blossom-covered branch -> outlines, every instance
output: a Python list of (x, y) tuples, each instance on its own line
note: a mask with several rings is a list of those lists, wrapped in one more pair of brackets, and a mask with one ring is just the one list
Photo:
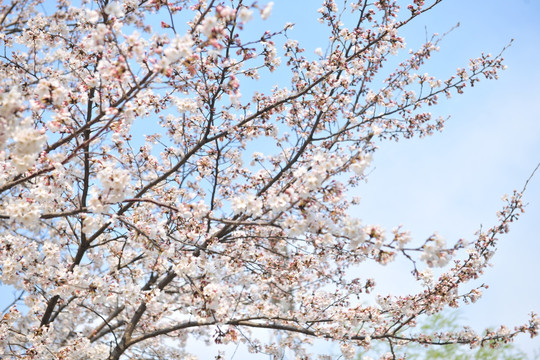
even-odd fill
[[(437, 49), (441, 38), (436, 35), (405, 55), (402, 29), (443, 1), (415, 1), (405, 6), (395, 1), (345, 1), (342, 9), (334, 0), (323, 0), (318, 19), (328, 34), (312, 55), (294, 38), (294, 24), (259, 32), (256, 21), (271, 27), (273, 3), (193, 0), (155, 1), (62, 1), (14, 0), (0, 7), (0, 143), (0, 282), (17, 290), (17, 298), (2, 314), (0, 322), (0, 357), (8, 359), (128, 359), (194, 358), (191, 336), (219, 344), (244, 343), (250, 351), (277, 355), (286, 347), (307, 360), (310, 339), (319, 338), (339, 343), (345, 358), (354, 358), (357, 348), (368, 349), (373, 341), (387, 341), (391, 346), (410, 343), (433, 345), (460, 343), (472, 345), (510, 341), (519, 333), (537, 334), (540, 322), (534, 313), (528, 324), (478, 335), (467, 329), (449, 334), (425, 334), (415, 328), (417, 318), (478, 299), (482, 287), (466, 291), (460, 286), (481, 276), (494, 252), (497, 239), (522, 210), (521, 193), (515, 193), (500, 213), (499, 222), (469, 243), (448, 244), (439, 233), (416, 241), (401, 227), (390, 232), (356, 218), (349, 208), (358, 202), (348, 196), (348, 190), (367, 178), (373, 152), (387, 141), (433, 134), (443, 128), (444, 120), (434, 119), (428, 110), (442, 95), (449, 98), (484, 79), (495, 79), (504, 66), (502, 55), (482, 55), (443, 80), (420, 71), (422, 66)], [(364, 261), (383, 266), (400, 256), (410, 261), (412, 276), (423, 290), (404, 296), (377, 293), (374, 274), (355, 279), (355, 267)], [(258, 328), (283, 334), (271, 340), (261, 338)], [(404, 57), (394, 70), (386, 71), (388, 58)], [(442, 268), (437, 280), (433, 274), (433, 267)]]

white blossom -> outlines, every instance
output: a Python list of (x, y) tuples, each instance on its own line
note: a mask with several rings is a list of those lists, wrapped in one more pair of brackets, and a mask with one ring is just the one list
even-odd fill
[(267, 3), (261, 13), (261, 18), (264, 20), (268, 19), (270, 16), (272, 11), (273, 5), (274, 7), (274, 2), (270, 1), (272, 2)]
[(202, 23), (199, 28), (202, 33), (206, 36), (209, 37), (212, 35), (212, 31), (219, 26), (218, 20), (217, 17), (213, 16), (208, 16), (206, 17), (205, 17)]
[(164, 50), (164, 55), (167, 64), (173, 63), (181, 59), (184, 59), (192, 54), (193, 38), (187, 34), (183, 36), (176, 36), (171, 42), (170, 46)]
[(107, 201), (112, 203), (120, 201), (129, 195), (130, 180), (131, 180), (129, 172), (127, 170), (116, 168), (112, 162), (104, 163), (97, 175), (97, 178), (101, 184), (103, 191), (101, 194)]
[(238, 15), (239, 19), (244, 23), (246, 23), (252, 20), (253, 15), (253, 11), (246, 7), (243, 7), (239, 10)]
[(17, 172), (21, 173), (29, 169), (35, 162), (46, 141), (46, 136), (40, 131), (31, 127), (28, 125), (23, 124), (16, 128), (13, 138), (14, 142), (14, 146), (12, 154), (12, 162), (15, 167)]
[(450, 258), (449, 253), (444, 250), (446, 243), (443, 237), (436, 233), (430, 237), (424, 246), (424, 250), (420, 258), (425, 262), (431, 267), (432, 266), (440, 267), (444, 266), (449, 262)]
[(368, 154), (360, 157), (353, 162), (350, 167), (351, 170), (355, 173), (360, 176), (364, 174), (365, 170), (370, 164), (372, 158), (370, 154)]
[(10, 217), (18, 223), (25, 227), (30, 229), (34, 229), (38, 222), (41, 214), (40, 208), (38, 203), (22, 199), (11, 201), (8, 207), (9, 211)]
[(111, 1), (113, 2), (108, 3), (106, 7), (104, 8), (104, 12), (108, 15), (118, 18), (120, 18), (124, 16), (125, 15), (124, 8), (123, 4), (117, 1)]
[(100, 15), (98, 11), (94, 10), (88, 10), (88, 8), (85, 12), (86, 18), (89, 23), (96, 24), (99, 20)]

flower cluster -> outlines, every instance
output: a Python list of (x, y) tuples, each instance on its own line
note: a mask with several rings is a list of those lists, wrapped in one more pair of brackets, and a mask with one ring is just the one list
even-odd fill
[(448, 263), (451, 258), (449, 252), (445, 249), (446, 245), (445, 239), (436, 233), (428, 239), (423, 247), (423, 251), (421, 256), (421, 260), (425, 262), (431, 267), (440, 267), (444, 266)]
[(27, 170), (34, 164), (46, 141), (46, 135), (39, 130), (32, 127), (27, 119), (14, 129), (13, 146), (11, 153), (12, 159), (12, 163), (18, 173), (21, 173)]

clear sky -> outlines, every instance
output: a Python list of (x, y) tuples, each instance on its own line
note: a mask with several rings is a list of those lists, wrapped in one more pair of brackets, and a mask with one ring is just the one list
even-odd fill
[[(369, 223), (378, 223), (388, 228), (401, 224), (412, 231), (413, 237), (426, 238), (436, 229), (450, 243), (462, 237), (471, 240), (475, 231), (482, 225), (486, 228), (494, 224), (496, 211), (502, 207), (501, 195), (521, 188), (540, 159), (540, 20), (540, 0), (452, 0), (445, 1), (416, 22), (414, 33), (422, 34), (426, 25), (428, 33), (436, 32), (443, 33), (460, 21), (460, 26), (441, 43), (441, 51), (433, 57), (427, 72), (439, 72), (444, 75), (458, 67), (464, 67), (468, 58), (478, 56), (481, 51), (497, 53), (513, 38), (514, 42), (504, 55), (508, 69), (501, 73), (500, 80), (483, 82), (433, 109), (434, 114), (451, 117), (442, 133), (423, 139), (382, 145), (374, 157), (373, 170), (368, 182), (357, 191), (363, 200), (357, 214)], [(524, 323), (530, 311), (540, 312), (540, 234), (540, 172), (530, 183), (524, 198), (528, 205), (520, 220), (510, 228), (510, 233), (502, 237), (493, 261), (493, 266), (479, 282), (488, 284), (489, 288), (477, 303), (461, 309), (463, 316), (477, 328), (504, 324), (512, 326)], [(521, 336), (515, 344), (529, 353), (540, 349), (540, 339)], [(385, 285), (389, 290), (399, 287), (400, 282), (395, 280), (396, 268), (388, 268)]]
[[(439, 105), (430, 109), (434, 115), (451, 116), (442, 132), (427, 138), (381, 144), (380, 150), (375, 153), (369, 181), (353, 191), (363, 199), (355, 214), (369, 224), (379, 224), (389, 230), (401, 224), (416, 238), (424, 239), (437, 230), (450, 244), (461, 238), (472, 240), (480, 226), (487, 228), (495, 224), (497, 211), (503, 207), (502, 196), (522, 187), (540, 160), (540, 0), (446, 0), (416, 20), (403, 32), (409, 48), (420, 44), (427, 34), (445, 33), (459, 22), (460, 26), (448, 35), (440, 45), (441, 49), (421, 71), (446, 78), (459, 67), (466, 67), (470, 58), (479, 56), (482, 52), (497, 54), (514, 38), (512, 46), (503, 53), (508, 69), (502, 72), (498, 81), (483, 81), (450, 100), (442, 99)], [(526, 211), (506, 236), (501, 237), (492, 266), (476, 284), (488, 284), (489, 288), (477, 303), (461, 308), (462, 320), (477, 330), (503, 324), (512, 328), (526, 322), (531, 311), (540, 312), (540, 171), (531, 181), (525, 194)], [(303, 0), (294, 2), (275, 0), (272, 23), (295, 22), (296, 26), (289, 37), (304, 39), (307, 50), (324, 47), (325, 41), (315, 29), (316, 10), (321, 1)], [(398, 263), (383, 269), (376, 268), (380, 292), (411, 293), (408, 272)], [(530, 354), (540, 350), (540, 338), (531, 339), (524, 335), (516, 341), (516, 346)]]

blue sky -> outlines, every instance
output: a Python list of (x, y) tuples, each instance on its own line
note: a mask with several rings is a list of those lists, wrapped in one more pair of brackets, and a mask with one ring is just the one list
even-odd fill
[[(465, 94), (445, 100), (431, 110), (434, 115), (451, 116), (442, 132), (426, 138), (382, 144), (374, 156), (371, 174), (367, 183), (353, 191), (363, 199), (354, 212), (367, 223), (381, 225), (389, 230), (401, 223), (416, 239), (424, 239), (437, 230), (450, 244), (461, 238), (472, 240), (480, 226), (487, 228), (495, 224), (497, 211), (503, 206), (502, 196), (522, 187), (540, 160), (540, 73), (538, 60), (540, 56), (540, 0), (447, 0), (417, 19), (403, 32), (409, 49), (419, 45), (428, 33), (445, 33), (459, 22), (460, 26), (449, 34), (440, 44), (441, 48), (422, 71), (445, 78), (459, 67), (466, 67), (470, 58), (479, 56), (482, 52), (497, 54), (514, 39), (512, 45), (503, 53), (508, 69), (501, 73), (499, 81), (482, 81), (473, 88), (467, 88)], [(529, 204), (520, 220), (510, 228), (510, 233), (501, 238), (492, 266), (476, 284), (488, 284), (489, 288), (478, 302), (461, 309), (463, 321), (477, 330), (502, 324), (512, 327), (526, 322), (531, 311), (540, 312), (540, 262), (538, 258), (540, 251), (540, 172), (530, 182), (523, 201)], [(325, 39), (316, 28), (318, 1), (297, 1), (293, 3), (275, 0), (272, 23), (295, 22), (296, 26), (289, 37), (306, 40), (304, 45), (308, 51), (325, 46)], [(408, 269), (398, 262), (385, 268), (376, 267), (380, 292), (411, 293)], [(540, 339), (531, 339), (524, 335), (516, 341), (516, 346), (530, 354), (540, 350)]]
[[(540, 1), (454, 0), (444, 2), (416, 22), (413, 33), (421, 34), (425, 25), (429, 32), (444, 33), (459, 21), (461, 25), (441, 43), (441, 51), (433, 57), (429, 70), (444, 73), (465, 65), (468, 58), (479, 55), (481, 51), (497, 53), (513, 38), (514, 42), (504, 55), (508, 69), (501, 73), (500, 80), (480, 83), (461, 96), (456, 96), (433, 109), (433, 113), (444, 116), (452, 115), (443, 132), (424, 139), (383, 144), (374, 157), (373, 170), (368, 182), (357, 191), (363, 200), (358, 210), (360, 216), (368, 223), (377, 223), (389, 228), (401, 224), (412, 231), (413, 236), (424, 239), (436, 229), (450, 243), (462, 237), (471, 240), (475, 231), (482, 225), (488, 227), (494, 224), (496, 211), (502, 207), (501, 196), (521, 188), (540, 159), (540, 71), (537, 66), (540, 55)], [(540, 272), (540, 235), (540, 173), (530, 183), (524, 198), (528, 205), (521, 219), (510, 228), (510, 233), (502, 237), (491, 268), (478, 284), (486, 282), (490, 287), (476, 304), (463, 308), (462, 314), (476, 329), (503, 324), (514, 326), (525, 322), (530, 311), (540, 312), (540, 283), (537, 279)], [(540, 340), (521, 336), (516, 343), (522, 349), (530, 353), (540, 348)], [(399, 288), (395, 268), (386, 268), (384, 286), (390, 289)], [(405, 286), (397, 291), (406, 291)]]

